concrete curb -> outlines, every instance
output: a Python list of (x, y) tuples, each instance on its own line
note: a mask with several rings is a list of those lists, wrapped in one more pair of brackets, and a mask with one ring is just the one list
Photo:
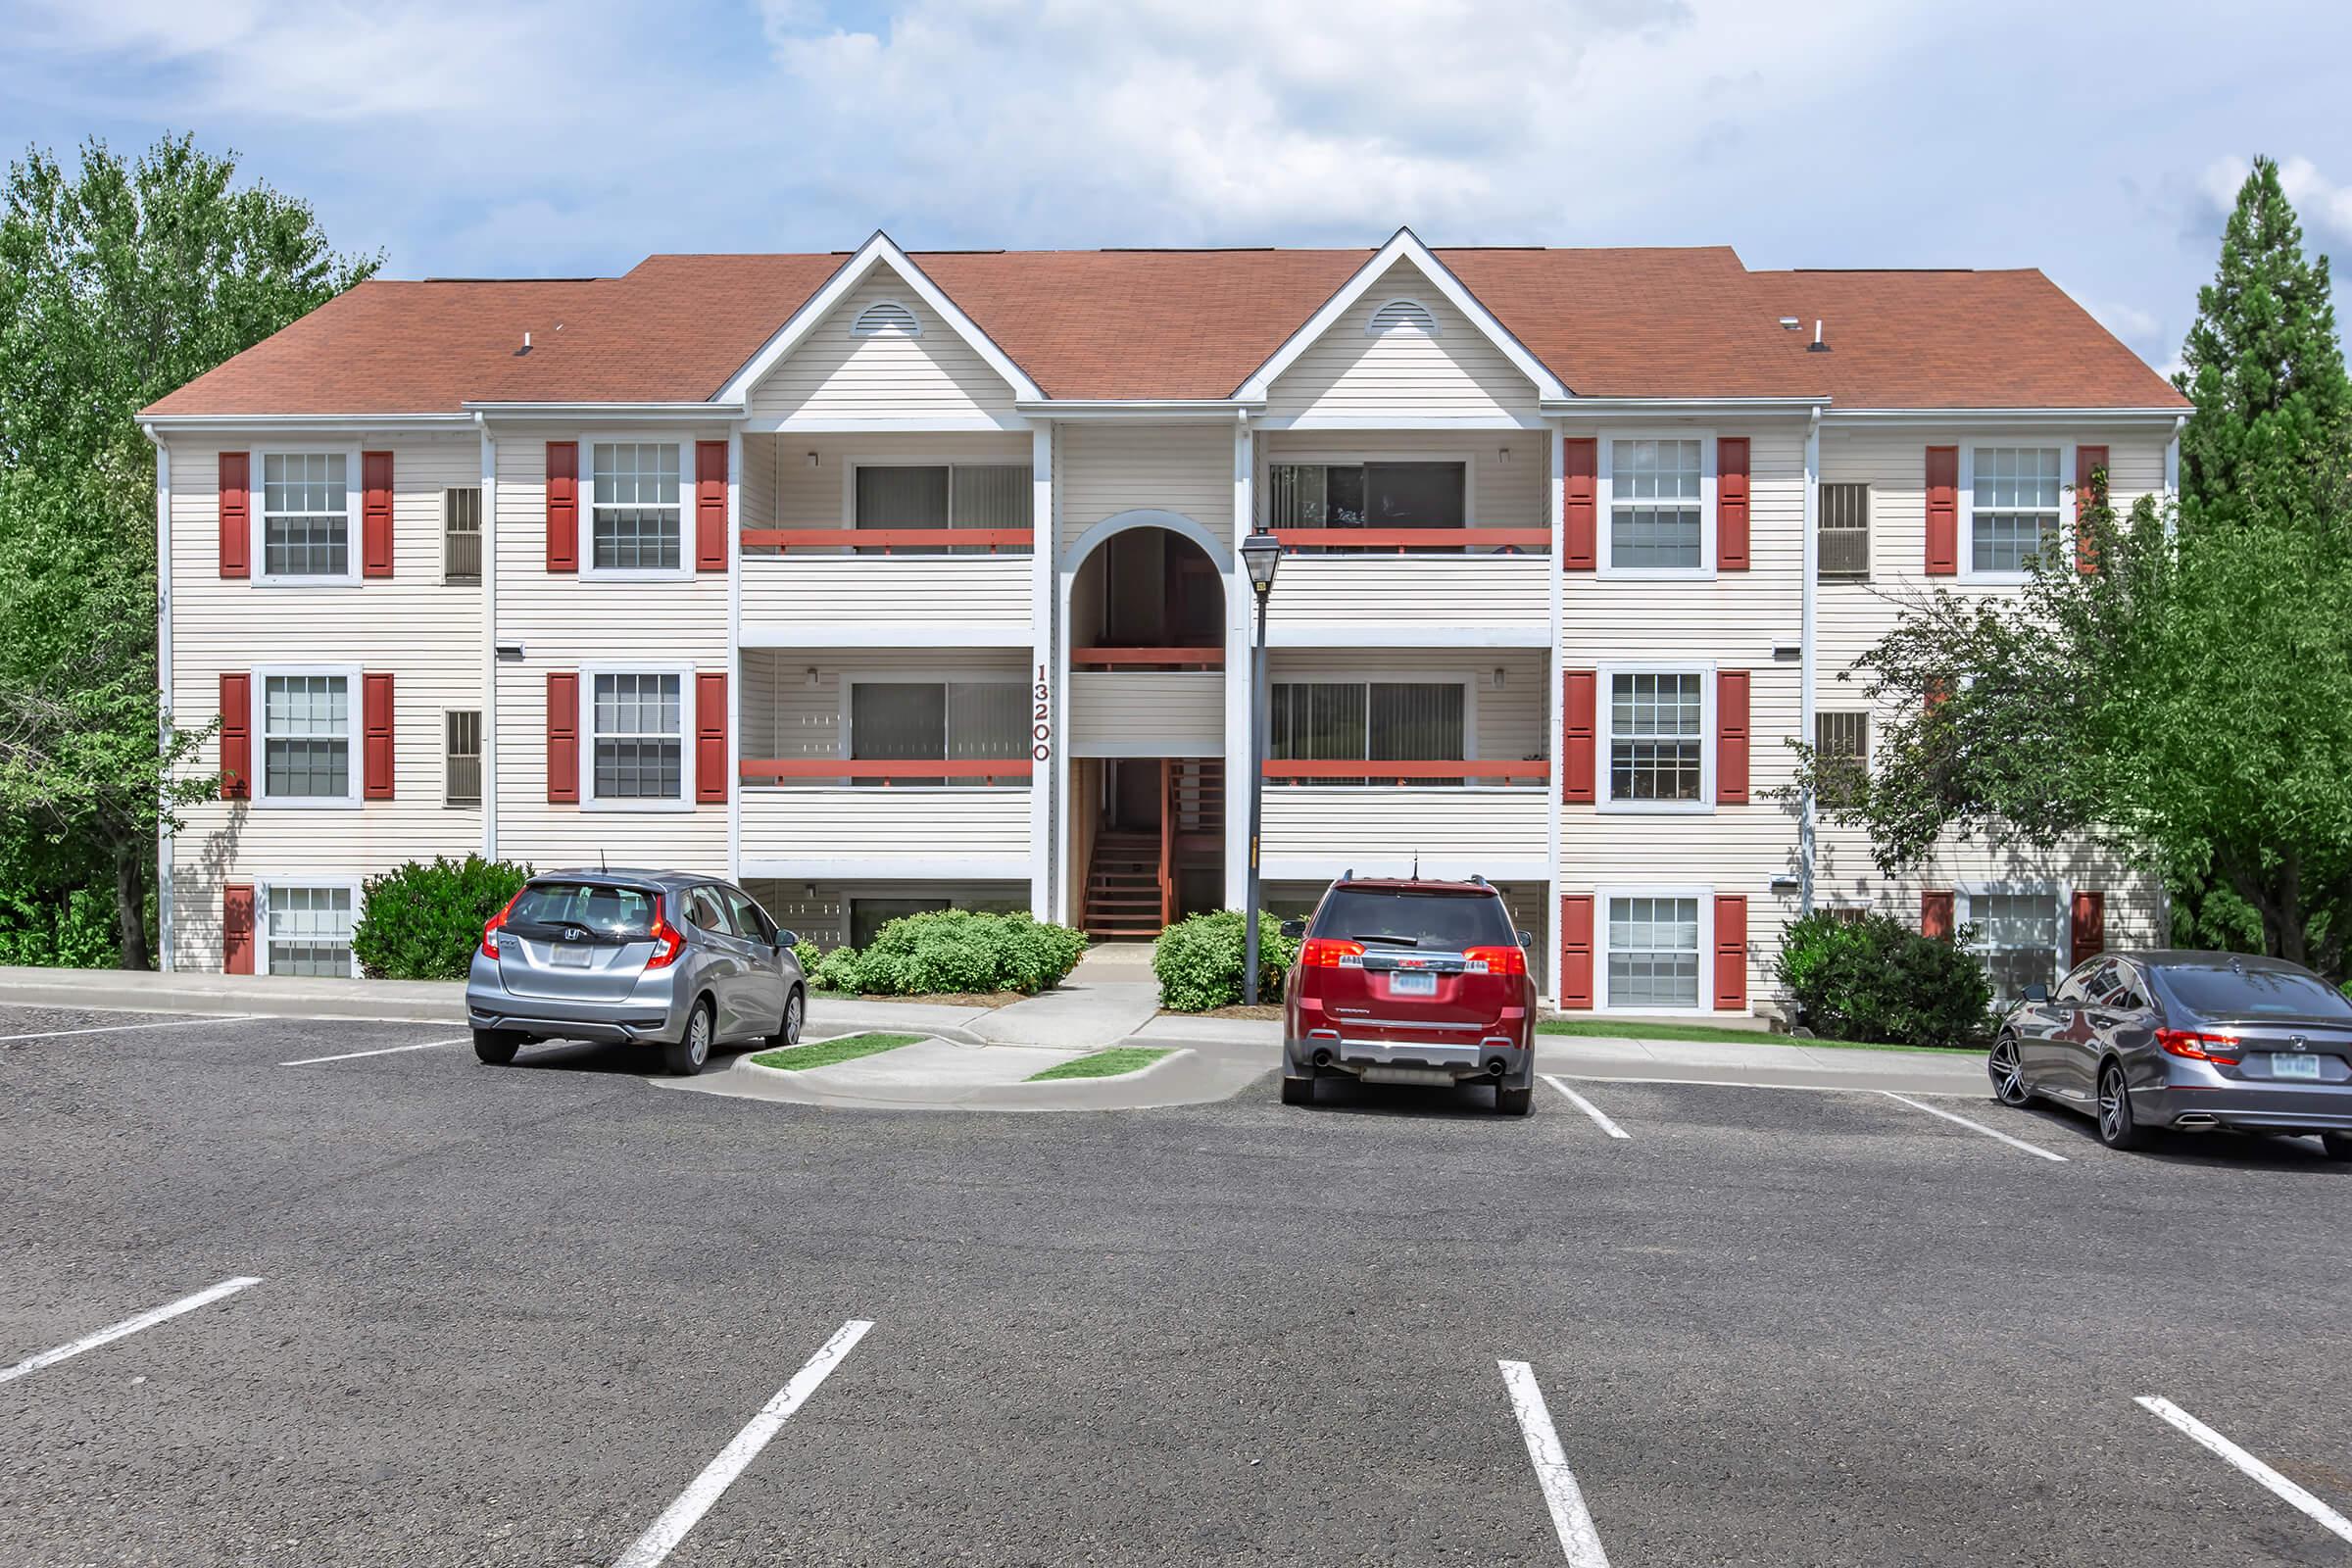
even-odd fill
[(744, 1057), (734, 1058), (723, 1070), (687, 1078), (653, 1078), (646, 1081), (662, 1088), (843, 1110), (1052, 1112), (1148, 1109), (1210, 1102), (1228, 1099), (1275, 1068), (1275, 1061), (1176, 1048), (1149, 1067), (1115, 1077), (1033, 1083), (963, 1085), (934, 1089), (880, 1085), (852, 1087), (810, 1081), (808, 1073), (761, 1067)]

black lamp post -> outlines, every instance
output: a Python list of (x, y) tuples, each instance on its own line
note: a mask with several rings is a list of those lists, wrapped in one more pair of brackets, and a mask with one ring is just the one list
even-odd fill
[(1259, 998), (1259, 908), (1261, 901), (1260, 843), (1263, 768), (1268, 748), (1268, 702), (1265, 648), (1267, 604), (1281, 557), (1282, 545), (1273, 533), (1261, 529), (1245, 538), (1239, 549), (1255, 596), (1256, 621), (1251, 669), (1251, 741), (1249, 778), (1250, 783), (1243, 1002), (1253, 1006)]

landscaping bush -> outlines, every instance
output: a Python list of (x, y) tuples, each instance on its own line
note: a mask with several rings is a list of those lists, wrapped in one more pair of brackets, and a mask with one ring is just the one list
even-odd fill
[(1000, 913), (951, 909), (903, 916), (884, 925), (865, 949), (837, 948), (809, 965), (807, 955), (802, 956), (813, 989), (840, 994), (895, 996), (1011, 992), (1034, 994), (1059, 981), (1074, 965), (1086, 947), (1085, 936), (1071, 928), (1040, 922), (1025, 912)]
[(528, 866), (470, 855), (461, 861), (437, 856), (430, 863), (412, 861), (363, 884), (362, 906), (352, 934), (352, 949), (364, 974), (371, 978), (446, 980), (465, 979), (485, 923), (508, 904), (532, 874)]
[(1982, 962), (1961, 945), (1968, 937), (1965, 929), (1957, 939), (1927, 938), (1890, 916), (1871, 914), (1856, 920), (1818, 910), (1788, 927), (1777, 967), (1780, 981), (1795, 999), (1802, 1022), (1822, 1038), (1920, 1046), (1981, 1045), (1989, 1032), (1992, 992)]
[(119, 936), (113, 897), (94, 888), (75, 888), (55, 904), (15, 892), (0, 893), (0, 965), (50, 966), (85, 968), (113, 967), (119, 960)]
[[(1166, 929), (1154, 943), (1152, 964), (1159, 983), (1161, 1007), (1171, 1010), (1197, 1012), (1241, 1003), (1247, 922), (1241, 910), (1225, 910), (1193, 915)], [(1287, 972), (1299, 944), (1281, 935), (1279, 917), (1260, 911), (1260, 998), (1264, 1002), (1280, 1001)]]

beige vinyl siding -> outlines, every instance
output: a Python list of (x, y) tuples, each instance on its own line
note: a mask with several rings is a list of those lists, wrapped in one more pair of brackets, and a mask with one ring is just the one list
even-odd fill
[(747, 483), (756, 474), (760, 505), (747, 487), (742, 515), (743, 526), (800, 528), (850, 527), (854, 519), (854, 469), (860, 463), (1030, 465), (1033, 453), (1033, 438), (1026, 433), (951, 432), (796, 435), (749, 432), (743, 439)]
[(1068, 750), (1071, 757), (1165, 756), (1211, 757), (1223, 756), (1224, 671), (1155, 671), (1109, 669), (1073, 671), (1070, 678)]
[[(498, 845), (501, 856), (542, 868), (595, 862), (601, 851), (612, 863), (633, 862), (723, 874), (727, 867), (726, 808), (718, 803), (669, 810), (632, 810), (551, 804), (546, 799), (547, 674), (591, 665), (690, 665), (695, 672), (730, 671), (727, 578), (716, 571), (656, 581), (604, 579), (588, 573), (551, 573), (546, 570), (545, 451), (548, 440), (579, 440), (585, 471), (588, 444), (611, 433), (584, 428), (529, 425), (493, 430), (497, 440), (498, 643), (523, 645), (524, 659), (498, 661)], [(724, 427), (687, 426), (660, 431), (661, 438), (687, 442), (724, 437)], [(579, 552), (585, 560), (591, 547), (588, 510), (583, 498)], [(686, 555), (691, 560), (693, 521), (689, 506), (683, 518)], [(688, 756), (693, 750), (691, 692), (685, 696)], [(591, 690), (582, 680), (583, 728)], [(591, 783), (583, 768), (583, 802)]]
[(1184, 515), (1207, 530), (1229, 552), (1233, 543), (1234, 480), (1234, 431), (1224, 423), (1147, 426), (1074, 423), (1057, 428), (1054, 445), (1058, 549), (1066, 551), (1090, 526), (1119, 514), (1136, 510), (1162, 510)]
[[(482, 707), (481, 587), (442, 585), (443, 491), (479, 484), (479, 440), (468, 434), (431, 437), (237, 440), (231, 451), (388, 450), (394, 453), (394, 575), (344, 586), (266, 586), (219, 577), (219, 442), (171, 437), (172, 709), (181, 728), (202, 729), (218, 716), (220, 673), (270, 664), (344, 665), (395, 674), (395, 799), (347, 808), (285, 808), (208, 800), (185, 809), (172, 845), (174, 965), (197, 973), (222, 968), (221, 885), (228, 881), (305, 885), (354, 882), (411, 859), (479, 850), (481, 811), (444, 807), (444, 711)], [(351, 769), (360, 777), (361, 690), (347, 694), (354, 722)], [(192, 771), (212, 773), (220, 760), (218, 741), (206, 743)], [(251, 469), (255, 512), (259, 513), (262, 466), (257, 455)], [(254, 766), (262, 764), (263, 740), (251, 740)]]
[[(1538, 394), (1534, 383), (1411, 264), (1400, 261), (1389, 270), (1269, 387), (1268, 415), (1308, 417), (1494, 418), (1536, 415)], [(1429, 310), (1439, 329), (1434, 336), (1414, 331), (1369, 335), (1365, 326), (1378, 308), (1398, 297), (1415, 299)]]
[[(933, 420), (1012, 416), (1013, 389), (898, 276), (884, 268), (852, 290), (748, 396), (751, 420), (821, 423), (845, 419)], [(852, 324), (868, 305), (894, 299), (913, 313), (921, 328), (918, 336), (852, 336)]]
[(1309, 867), (1334, 875), (1350, 867), (1365, 875), (1406, 875), (1417, 861), (1425, 875), (1442, 876), (1496, 875), (1504, 862), (1540, 872), (1546, 846), (1547, 792), (1539, 787), (1501, 789), (1355, 787), (1311, 784), (1268, 789), (1262, 809), (1262, 851), (1270, 876)]
[(779, 924), (824, 952), (845, 945), (851, 934), (851, 904), (860, 899), (946, 899), (952, 907), (1019, 910), (1029, 906), (1029, 887), (1025, 881), (959, 881), (917, 878), (813, 882), (765, 877), (745, 879), (742, 885)]

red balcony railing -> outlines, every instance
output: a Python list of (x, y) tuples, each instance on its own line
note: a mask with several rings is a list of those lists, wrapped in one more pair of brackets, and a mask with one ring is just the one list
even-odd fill
[(1544, 760), (1506, 761), (1454, 760), (1271, 760), (1263, 764), (1263, 777), (1278, 782), (1327, 781), (1366, 783), (1440, 780), (1491, 780), (1505, 783), (1540, 784), (1549, 780), (1550, 764)]
[(771, 548), (787, 553), (796, 549), (828, 549), (888, 555), (905, 550), (986, 549), (993, 555), (1007, 550), (1029, 551), (1034, 545), (1034, 528), (853, 528), (836, 525), (827, 527), (749, 527), (742, 529), (741, 542), (745, 549)]
[(747, 783), (782, 783), (797, 780), (875, 780), (887, 785), (894, 782), (995, 782), (1031, 779), (1036, 765), (1030, 757), (995, 759), (921, 760), (859, 760), (813, 758), (742, 760), (739, 776)]
[(1203, 668), (1222, 667), (1226, 652), (1220, 647), (1093, 647), (1072, 649), (1069, 659), (1073, 668), (1104, 669), (1143, 666)]
[(1551, 536), (1548, 527), (1465, 527), (1461, 528), (1367, 527), (1277, 528), (1272, 531), (1286, 549), (1320, 548), (1365, 553), (1393, 550), (1399, 555), (1411, 550), (1490, 550), (1507, 555), (1548, 550)]

